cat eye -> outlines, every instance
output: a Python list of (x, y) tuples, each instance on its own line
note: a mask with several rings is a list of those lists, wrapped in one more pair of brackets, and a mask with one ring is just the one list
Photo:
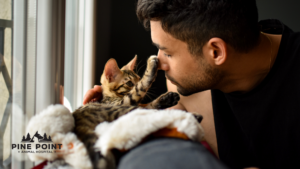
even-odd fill
[(127, 86), (132, 87), (134, 84), (130, 81), (129, 80), (126, 84)]

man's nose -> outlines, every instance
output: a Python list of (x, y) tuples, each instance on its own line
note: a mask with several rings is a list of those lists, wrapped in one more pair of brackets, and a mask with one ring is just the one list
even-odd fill
[(159, 59), (159, 64), (158, 69), (161, 70), (167, 71), (169, 68), (168, 64), (167, 63), (166, 59), (163, 55), (163, 53), (159, 50), (157, 55), (158, 61)]

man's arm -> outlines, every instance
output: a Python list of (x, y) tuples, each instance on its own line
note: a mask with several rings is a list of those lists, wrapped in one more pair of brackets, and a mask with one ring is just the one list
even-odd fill
[[(218, 156), (217, 144), (216, 137), (214, 122), (213, 112), (211, 98), (211, 93), (209, 89), (208, 91), (200, 92), (186, 97), (181, 95), (180, 96), (180, 100), (177, 105), (174, 106), (169, 109), (179, 109), (198, 114), (201, 114), (203, 117), (201, 124), (205, 132), (205, 137), (204, 137), (206, 141), (210, 146), (216, 155)], [(177, 92), (177, 87), (167, 80), (167, 85), (168, 91)]]

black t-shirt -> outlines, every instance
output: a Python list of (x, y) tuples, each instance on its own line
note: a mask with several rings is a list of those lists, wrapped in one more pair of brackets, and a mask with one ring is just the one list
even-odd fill
[(220, 159), (231, 168), (241, 168), (253, 166), (264, 168), (280, 169), (295, 168), (300, 168), (300, 33), (296, 33), (277, 20), (264, 20), (259, 23), (263, 32), (274, 34), (282, 34), (282, 38), (277, 57), (273, 66), (266, 78), (253, 90), (245, 94), (225, 94), (218, 90), (212, 90), (212, 99), (218, 148)]

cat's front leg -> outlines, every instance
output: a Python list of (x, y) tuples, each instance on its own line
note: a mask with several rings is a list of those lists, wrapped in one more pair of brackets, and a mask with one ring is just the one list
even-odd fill
[(152, 109), (164, 109), (170, 107), (171, 107), (177, 104), (180, 99), (180, 97), (178, 93), (174, 92), (168, 92), (164, 94), (163, 94), (153, 101), (146, 106), (145, 108)]
[(130, 94), (125, 95), (123, 99), (123, 104), (126, 105), (137, 105), (143, 98), (146, 94), (148, 90), (151, 86), (155, 79), (157, 74), (158, 64), (158, 60), (157, 56), (153, 56), (155, 55), (151, 56), (150, 57), (147, 62), (147, 67), (143, 77), (142, 78), (134, 87), (129, 93)]

